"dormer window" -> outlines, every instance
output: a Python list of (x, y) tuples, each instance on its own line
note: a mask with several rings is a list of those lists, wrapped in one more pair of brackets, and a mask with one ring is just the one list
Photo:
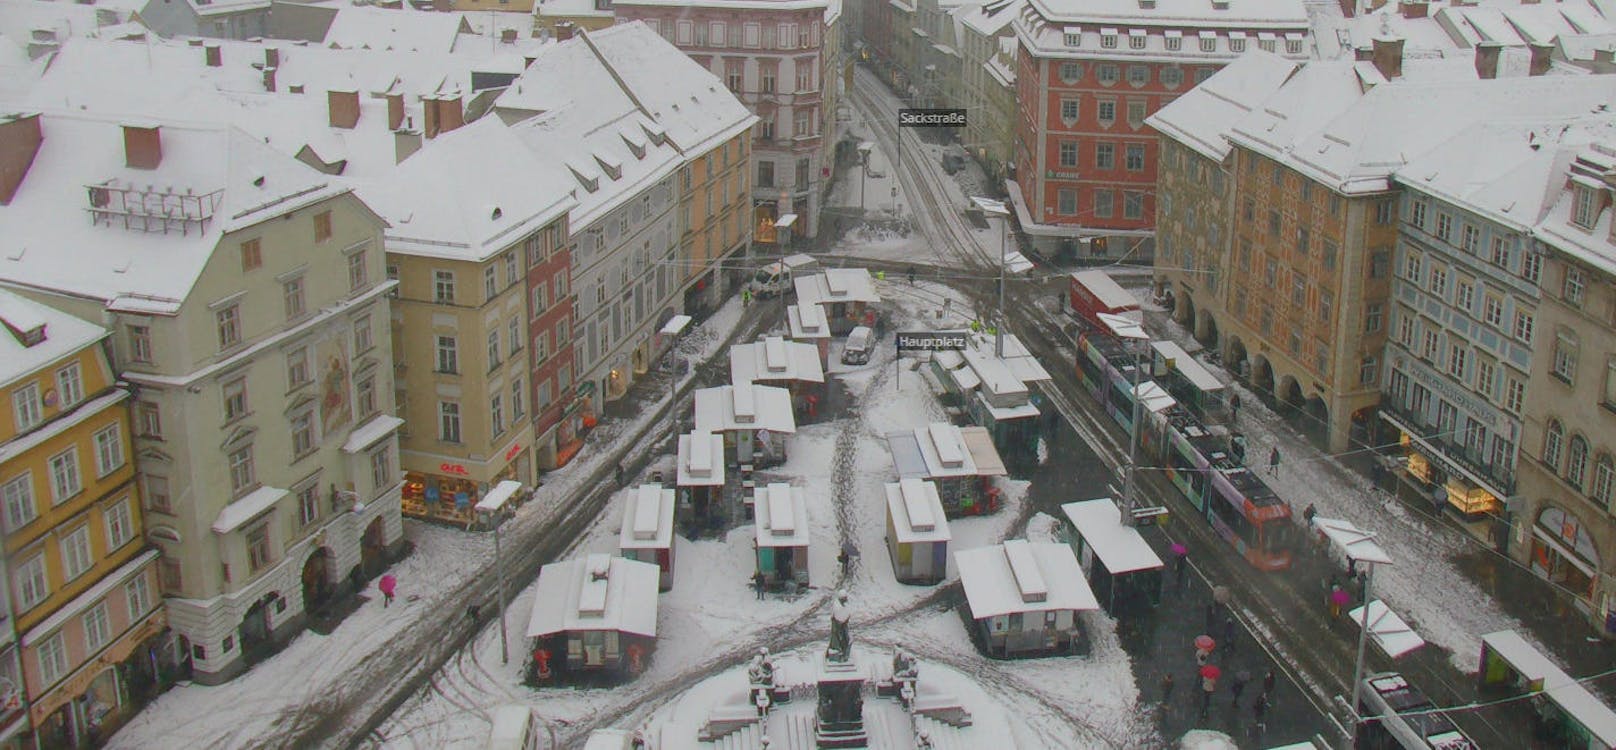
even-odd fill
[(1181, 50), (1182, 42), (1182, 33), (1177, 31), (1167, 31), (1165, 38), (1165, 48), (1169, 51), (1177, 51)]
[(1595, 189), (1587, 185), (1577, 184), (1574, 188), (1574, 206), (1572, 218), (1573, 223), (1585, 229), (1592, 229), (1597, 220), (1599, 209), (1598, 195)]
[(1063, 42), (1066, 47), (1076, 48), (1081, 46), (1081, 32), (1075, 29), (1067, 28), (1063, 35)]
[(1145, 49), (1147, 37), (1145, 31), (1141, 29), (1131, 29), (1129, 33), (1130, 49), (1139, 50)]
[(1201, 52), (1208, 53), (1214, 52), (1216, 48), (1216, 35), (1212, 32), (1204, 31), (1199, 33), (1199, 47)]
[(1118, 45), (1118, 31), (1115, 29), (1103, 29), (1101, 37), (1101, 47), (1107, 49), (1115, 49)]
[(1301, 54), (1303, 51), (1303, 40), (1302, 35), (1291, 33), (1285, 35), (1285, 47), (1287, 54)]

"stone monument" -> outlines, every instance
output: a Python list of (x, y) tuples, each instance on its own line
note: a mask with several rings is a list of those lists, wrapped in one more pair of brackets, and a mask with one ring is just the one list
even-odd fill
[(865, 675), (852, 658), (852, 645), (849, 627), (850, 613), (845, 592), (838, 592), (831, 609), (831, 634), (827, 649), (822, 658), (818, 681), (818, 703), (816, 715), (816, 747), (821, 748), (862, 748), (868, 746), (868, 737), (863, 724), (863, 693)]

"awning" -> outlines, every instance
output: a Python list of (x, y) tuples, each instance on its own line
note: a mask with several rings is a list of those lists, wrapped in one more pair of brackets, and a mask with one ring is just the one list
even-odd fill
[(477, 511), (490, 513), (500, 511), (522, 488), (521, 483), (513, 480), (505, 480), (500, 482), (483, 496), (475, 506)]
[(351, 454), (357, 453), (367, 449), (387, 436), (393, 433), (403, 424), (403, 420), (397, 417), (389, 415), (379, 415), (362, 426), (352, 431), (342, 447), (343, 452)]
[(265, 486), (257, 489), (240, 499), (226, 506), (219, 514), (212, 526), (214, 533), (227, 534), (272, 508), (279, 500), (291, 494), (285, 489)]
[(1425, 645), (1425, 641), (1393, 611), (1382, 600), (1376, 599), (1364, 607), (1359, 607), (1350, 611), (1349, 616), (1354, 624), (1365, 622), (1365, 609), (1368, 609), (1369, 637), (1390, 657), (1397, 658), (1413, 651)]

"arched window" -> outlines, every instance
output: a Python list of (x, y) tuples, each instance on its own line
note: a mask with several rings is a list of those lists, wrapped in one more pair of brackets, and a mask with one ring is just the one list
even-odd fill
[(1596, 458), (1592, 483), (1588, 496), (1596, 503), (1602, 507), (1608, 508), (1611, 502), (1613, 485), (1616, 481), (1616, 464), (1609, 453), (1602, 453)]
[(1569, 443), (1568, 460), (1565, 478), (1572, 486), (1580, 490), (1584, 487), (1588, 457), (1589, 446), (1585, 438), (1580, 435), (1574, 435)]
[(1564, 432), (1562, 424), (1557, 420), (1551, 420), (1548, 425), (1544, 440), (1543, 448), (1541, 457), (1543, 462), (1551, 467), (1557, 474), (1559, 469)]

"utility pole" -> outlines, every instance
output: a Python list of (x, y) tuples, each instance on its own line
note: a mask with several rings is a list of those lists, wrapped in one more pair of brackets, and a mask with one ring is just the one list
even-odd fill
[(1136, 473), (1138, 446), (1142, 439), (1143, 397), (1140, 386), (1144, 383), (1144, 359), (1149, 346), (1149, 338), (1142, 324), (1122, 316), (1108, 313), (1099, 313), (1100, 321), (1119, 339), (1131, 342), (1136, 347), (1134, 372), (1132, 380), (1133, 401), (1128, 462), (1125, 469), (1125, 485), (1121, 521), (1124, 526), (1137, 525), (1135, 514), (1138, 509), (1136, 485)]
[(496, 519), (494, 530), (495, 553), (497, 573), (499, 626), (502, 654), (502, 664), (509, 664), (509, 654), (506, 618), (506, 591), (505, 570), (501, 552), (500, 535), (501, 519)]
[(510, 516), (509, 503), (522, 488), (521, 483), (513, 480), (504, 480), (488, 491), (474, 508), (480, 517), (493, 525), (498, 605), (499, 627), (502, 652), (502, 663), (509, 663), (508, 637), (506, 622), (506, 578), (500, 539), (500, 526)]
[(1004, 340), (1007, 320), (1005, 314), (1004, 306), (1008, 252), (1007, 246), (1008, 234), (1009, 208), (1003, 201), (974, 196), (970, 199), (984, 214), (998, 217), (1001, 222), (1001, 254), (998, 279), (997, 300), (997, 322), (995, 328), (995, 356), (1002, 360), (1004, 356)]
[(1352, 683), (1351, 706), (1353, 722), (1351, 732), (1351, 745), (1356, 747), (1360, 727), (1362, 723), (1359, 708), (1362, 676), (1367, 639), (1372, 623), (1370, 619), (1370, 608), (1373, 601), (1372, 590), (1376, 565), (1370, 563), (1365, 582), (1363, 613), (1360, 623), (1360, 633)]

